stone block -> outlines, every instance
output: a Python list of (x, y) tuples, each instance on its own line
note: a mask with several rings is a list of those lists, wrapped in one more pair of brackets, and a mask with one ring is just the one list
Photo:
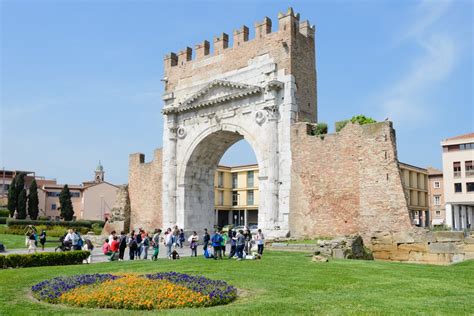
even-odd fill
[(469, 260), (474, 259), (474, 252), (465, 252), (464, 254), (464, 258), (465, 260)]
[(386, 251), (397, 251), (397, 245), (395, 244), (375, 244), (370, 247), (373, 252)]
[(388, 232), (381, 232), (374, 234), (371, 238), (371, 243), (374, 244), (392, 244), (392, 234)]
[(398, 261), (408, 261), (409, 259), (409, 251), (403, 250), (399, 250), (395, 252), (393, 252), (391, 253), (390, 258), (391, 260)]
[(328, 258), (320, 255), (313, 255), (312, 260), (314, 262), (328, 262)]
[(464, 261), (465, 255), (463, 254), (457, 254), (453, 255), (452, 259), (452, 263), (458, 263)]
[(393, 242), (399, 244), (414, 243), (415, 241), (415, 240), (411, 232), (405, 231), (401, 231), (403, 232), (398, 232), (393, 234)]
[(430, 253), (437, 254), (452, 254), (461, 253), (460, 249), (453, 243), (449, 243), (443, 242), (441, 243), (433, 243), (428, 246), (428, 249)]
[(419, 243), (436, 242), (436, 238), (434, 233), (426, 230), (422, 230), (424, 231), (418, 231), (414, 234), (413, 235), (415, 243)]
[(462, 232), (448, 231), (441, 231), (437, 232), (434, 232), (435, 237), (437, 242), (451, 242), (462, 241), (464, 238), (464, 233)]
[(375, 252), (374, 250), (373, 254), (374, 258), (380, 260), (389, 260), (390, 258), (391, 252), (385, 251), (379, 251)]
[(472, 236), (468, 236), (470, 237), (466, 237), (464, 240), (464, 243), (469, 244), (474, 244), (474, 237)]
[(411, 262), (421, 262), (423, 261), (423, 257), (425, 253), (425, 252), (414, 251), (410, 251), (408, 261)]
[(336, 259), (345, 259), (345, 257), (343, 249), (333, 249), (332, 257)]
[(464, 252), (474, 252), (474, 244), (464, 244), (460, 246), (460, 249)]
[(422, 252), (427, 252), (428, 250), (428, 245), (425, 243), (414, 243), (412, 244), (399, 244), (398, 246), (398, 250)]
[(443, 265), (450, 264), (451, 262), (452, 255), (450, 254), (441, 254), (425, 253), (423, 256), (423, 262), (430, 264)]

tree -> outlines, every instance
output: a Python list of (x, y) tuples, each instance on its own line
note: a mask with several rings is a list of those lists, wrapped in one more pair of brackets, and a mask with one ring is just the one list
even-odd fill
[(62, 218), (67, 221), (71, 221), (73, 219), (74, 213), (73, 207), (71, 199), (71, 195), (67, 183), (63, 188), (61, 192), (59, 197), (60, 207), (60, 213)]
[(30, 219), (36, 220), (38, 216), (39, 212), (39, 202), (38, 195), (37, 184), (35, 180), (33, 180), (29, 188), (28, 201), (28, 213), (30, 217)]
[(13, 217), (16, 209), (17, 207), (16, 185), (16, 176), (15, 176), (12, 181), (9, 187), (8, 192), (8, 202), (7, 207), (10, 213), (10, 217)]
[(23, 188), (20, 193), (18, 197), (17, 210), (17, 218), (20, 219), (25, 219), (27, 214), (26, 211), (27, 197), (26, 190)]

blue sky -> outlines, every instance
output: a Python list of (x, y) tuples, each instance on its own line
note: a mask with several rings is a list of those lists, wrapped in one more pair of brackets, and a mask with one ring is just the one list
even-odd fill
[[(332, 132), (335, 121), (363, 114), (382, 120), (388, 118), (393, 121), (397, 134), (399, 160), (410, 164), (441, 167), (440, 141), (445, 138), (474, 131), (473, 1), (172, 1), (24, 1), (1, 0), (0, 74), (1, 112), (1, 168), (35, 170), (40, 175), (71, 184), (91, 179), (99, 159), (104, 165), (107, 180), (113, 183), (126, 183), (128, 175), (128, 154), (142, 151), (150, 160), (154, 149), (162, 145), (162, 56), (171, 51), (179, 51), (223, 32), (230, 33), (244, 24), (249, 26), (252, 39), (254, 22), (270, 17), (276, 30), (278, 12), (286, 10), (290, 6), (316, 26), (319, 120), (328, 123)], [(245, 143), (231, 147), (222, 161), (229, 164), (254, 162), (253, 152)]]

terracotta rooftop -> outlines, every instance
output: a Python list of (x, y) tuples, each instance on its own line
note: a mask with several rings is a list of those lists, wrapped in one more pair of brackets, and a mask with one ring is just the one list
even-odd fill
[(431, 175), (443, 175), (443, 172), (440, 170), (432, 167), (428, 167), (427, 170), (428, 170), (428, 174)]
[(462, 135), (461, 135), (445, 139), (445, 141), (456, 140), (463, 139), (474, 138), (474, 133), (470, 133)]

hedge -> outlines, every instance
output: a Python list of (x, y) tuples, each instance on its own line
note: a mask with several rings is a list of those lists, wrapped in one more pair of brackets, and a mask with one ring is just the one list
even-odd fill
[(0, 217), (0, 224), (6, 224), (6, 222), (8, 217)]
[(78, 227), (82, 227), (91, 228), (93, 224), (89, 221), (51, 221), (31, 220), (27, 220), (11, 219), (11, 218), (7, 220), (7, 226), (19, 226), (23, 227), (29, 225), (40, 226), (38, 225), (51, 226), (62, 226), (70, 228)]
[(0, 209), (0, 217), (9, 217), (10, 214), (8, 209)]
[(5, 256), (0, 254), (0, 269), (12, 268), (29, 267), (49, 266), (62, 265), (67, 265), (80, 264), (90, 255), (90, 251), (70, 251), (68, 252), (52, 252), (29, 254), (12, 254)]

